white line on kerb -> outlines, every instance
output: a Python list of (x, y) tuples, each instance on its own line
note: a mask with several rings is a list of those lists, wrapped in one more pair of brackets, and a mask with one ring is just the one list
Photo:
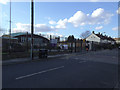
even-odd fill
[(27, 75), (18, 77), (17, 76), (16, 80), (28, 77), (39, 74), (44, 73), (50, 71), (56, 70), (57, 69), (64, 68), (64, 66), (60, 66), (62, 67), (58, 67), (46, 70), (39, 72)]

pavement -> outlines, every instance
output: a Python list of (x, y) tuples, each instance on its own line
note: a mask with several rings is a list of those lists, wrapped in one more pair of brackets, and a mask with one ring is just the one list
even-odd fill
[(63, 57), (56, 58), (52, 58), (48, 60), (43, 60), (43, 61), (18, 64), (10, 65), (4, 65), (2, 68), (2, 77), (3, 75), (2, 84), (3, 88), (99, 88), (103, 89), (104, 88), (108, 88), (115, 89), (115, 90), (119, 88), (119, 74), (120, 70), (117, 62), (118, 62), (118, 50), (114, 49), (115, 50), (105, 50), (93, 52), (91, 52), (83, 54), (75, 53), (77, 54), (70, 54)]
[[(44, 58), (39, 59), (38, 57), (34, 57), (34, 59), (32, 61), (31, 58), (20, 58), (12, 59), (1, 61), (0, 60), (0, 65), (7, 65), (16, 64), (30, 62), (39, 61), (44, 60), (48, 60), (49, 59), (62, 57), (72, 54), (78, 54), (78, 53), (69, 53), (70, 54), (65, 54), (53, 55), (49, 55), (47, 59), (42, 59)], [(85, 51), (81, 51), (83, 52), (79, 52), (80, 55), (81, 54), (85, 54), (87, 52)]]

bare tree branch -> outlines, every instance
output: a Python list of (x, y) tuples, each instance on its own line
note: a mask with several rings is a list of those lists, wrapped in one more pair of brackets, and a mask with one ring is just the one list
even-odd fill
[(89, 30), (86, 30), (86, 31), (80, 34), (80, 37), (83, 39), (87, 38), (91, 33)]

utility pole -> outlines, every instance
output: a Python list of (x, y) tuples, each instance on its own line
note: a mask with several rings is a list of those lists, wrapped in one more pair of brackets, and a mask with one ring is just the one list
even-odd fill
[(10, 23), (9, 36), (9, 55), (11, 52), (11, 0), (10, 1)]
[(33, 38), (34, 26), (34, 4), (33, 0), (31, 0), (31, 60), (33, 60)]

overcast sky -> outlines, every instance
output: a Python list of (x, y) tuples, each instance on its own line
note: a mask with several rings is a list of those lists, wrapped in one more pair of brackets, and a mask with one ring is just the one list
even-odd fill
[[(79, 38), (81, 33), (87, 30), (93, 31), (97, 32), (95, 33), (102, 32), (100, 33), (106, 32), (106, 36), (107, 35), (114, 37), (118, 37), (118, 16), (120, 13), (120, 8), (118, 8), (118, 2), (97, 2), (99, 0), (96, 0), (97, 1), (95, 2), (37, 2), (37, 1), (34, 3), (35, 7), (34, 9), (35, 17), (34, 25), (35, 29), (34, 33), (38, 34), (40, 33), (44, 34), (48, 34), (64, 36), (74, 35), (75, 37)], [(30, 20), (31, 13), (30, 15), (31, 10), (31, 6), (30, 2), (12, 2), (12, 31), (13, 33), (18, 32), (30, 32), (30, 25), (31, 18)], [(9, 2), (0, 1), (1, 2), (0, 5), (2, 9), (0, 9), (0, 11), (2, 14), (2, 19), (1, 28), (5, 31), (2, 33), (8, 33), (9, 29), (9, 6)], [(95, 1), (95, 0), (91, 0), (91, 1)]]

